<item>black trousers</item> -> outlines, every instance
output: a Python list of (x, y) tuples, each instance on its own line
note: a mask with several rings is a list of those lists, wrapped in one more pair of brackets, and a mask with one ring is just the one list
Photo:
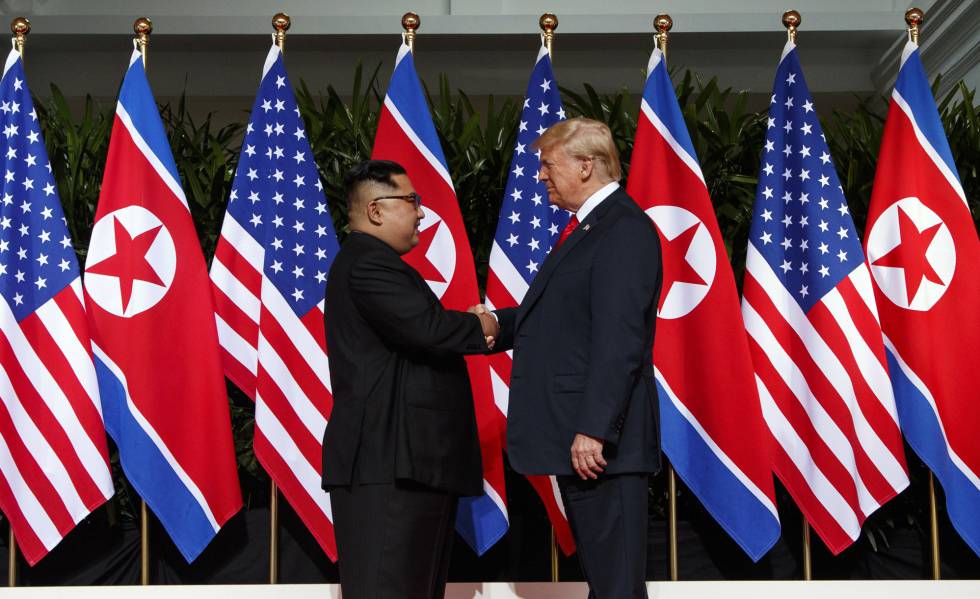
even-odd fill
[(458, 496), (406, 481), (393, 483), (361, 485), (337, 488), (330, 490), (343, 599), (443, 599), (447, 580)]
[(576, 545), (580, 563), (590, 590), (588, 599), (626, 599), (647, 598), (645, 577), (648, 521), (648, 478), (645, 474), (600, 475), (598, 479), (583, 481), (577, 476), (558, 476), (557, 480)]

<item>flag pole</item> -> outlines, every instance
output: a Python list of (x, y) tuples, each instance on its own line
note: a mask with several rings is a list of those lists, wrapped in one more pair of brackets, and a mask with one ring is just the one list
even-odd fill
[(150, 574), (149, 570), (150, 566), (149, 541), (149, 523), (148, 518), (149, 514), (145, 500), (141, 499), (140, 503), (141, 519), (141, 529), (140, 562), (141, 566), (140, 584), (146, 586), (150, 584)]
[(805, 515), (802, 516), (803, 530), (803, 581), (812, 581), (812, 557), (811, 548), (810, 527)]
[[(150, 584), (150, 558), (149, 535), (149, 512), (145, 500), (141, 498), (140, 503), (141, 526), (140, 561), (140, 584), (146, 586)], [(135, 42), (142, 56), (144, 70), (146, 67), (149, 36), (152, 32), (152, 23), (148, 17), (140, 17), (134, 21), (133, 30), (136, 35)]]
[[(24, 59), (24, 50), (26, 42), (26, 35), (30, 32), (31, 28), (29, 20), (25, 17), (15, 17), (10, 24), (10, 29), (14, 36), (16, 50), (19, 52), (22, 62)], [(17, 546), (13, 528), (8, 517), (9, 532), (8, 541), (8, 587), (13, 587), (17, 586)]]
[(928, 478), (929, 486), (929, 509), (930, 531), (931, 557), (931, 571), (933, 580), (940, 580), (940, 553), (939, 542), (938, 519), (937, 501), (935, 487), (935, 480), (931, 471)]
[[(543, 44), (548, 52), (549, 58), (553, 58), (553, 48), (554, 32), (558, 25), (558, 20), (557, 16), (551, 13), (543, 13), (539, 19), (539, 26), (543, 33), (542, 38)], [(557, 582), (560, 580), (559, 571), (559, 553), (555, 528), (552, 524), (549, 529), (550, 567), (551, 565), (551, 582)]]
[[(279, 537), (278, 533), (279, 523), (279, 493), (278, 488), (274, 480), (270, 480), (270, 517), (269, 560), (269, 584), (278, 584), (278, 575)], [(291, 27), (291, 20), (288, 14), (280, 12), (273, 16), (271, 23), (275, 31), (275, 43), (284, 56), (286, 32)]]
[(676, 477), (675, 472), (671, 464), (667, 463), (668, 510), (668, 544), (669, 572), (671, 581), (678, 581), (679, 577), (678, 570), (677, 520), (677, 500)]
[[(929, 494), (928, 498), (929, 510), (931, 559), (931, 572), (933, 580), (939, 580), (941, 576), (937, 501), (934, 476), (930, 470), (928, 479), (929, 487)], [(924, 19), (924, 12), (915, 6), (905, 12), (905, 20), (908, 26), (908, 32), (910, 41), (917, 46), (919, 45), (920, 26)]]
[(136, 38), (136, 42), (142, 56), (144, 70), (147, 66), (147, 52), (149, 40), (149, 36), (153, 29), (151, 20), (146, 17), (142, 17), (135, 20), (133, 28)]
[[(672, 465), (668, 462), (667, 469), (668, 515), (668, 546), (669, 574), (671, 582), (679, 580), (677, 525), (677, 491), (676, 474)], [(660, 49), (666, 65), (669, 32), (673, 25), (672, 18), (667, 14), (659, 14), (654, 18), (653, 25), (657, 32), (654, 36), (656, 46)]]
[(401, 19), (401, 23), (405, 32), (404, 34), (405, 42), (408, 46), (414, 55), (414, 44), (416, 36), (416, 32), (421, 23), (419, 15), (413, 12), (406, 12)]
[[(17, 587), (17, 547), (12, 524), (9, 528), (8, 547), (8, 587)], [(10, 522), (8, 518), (8, 526)]]
[(550, 540), (551, 574), (551, 582), (559, 582), (559, 559), (558, 548), (555, 530), (553, 524), (550, 527)]
[[(803, 578), (806, 582), (812, 580), (812, 551), (810, 533), (810, 527), (805, 515), (803, 513), (802, 518), (803, 529), (802, 542)], [(796, 38), (797, 30), (802, 21), (802, 17), (798, 11), (790, 10), (782, 14), (782, 23), (786, 29), (788, 41), (795, 44)]]

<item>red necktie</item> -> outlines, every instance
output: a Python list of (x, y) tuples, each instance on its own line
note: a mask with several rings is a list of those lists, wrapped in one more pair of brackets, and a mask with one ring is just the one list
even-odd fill
[(562, 244), (579, 224), (579, 220), (577, 219), (577, 215), (573, 215), (561, 233), (552, 251), (557, 251)]

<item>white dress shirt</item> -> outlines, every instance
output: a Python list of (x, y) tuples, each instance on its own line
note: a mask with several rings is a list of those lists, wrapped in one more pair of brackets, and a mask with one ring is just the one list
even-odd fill
[(614, 181), (607, 184), (588, 197), (576, 213), (577, 218), (580, 223), (585, 220), (589, 213), (611, 194), (620, 187), (618, 182)]

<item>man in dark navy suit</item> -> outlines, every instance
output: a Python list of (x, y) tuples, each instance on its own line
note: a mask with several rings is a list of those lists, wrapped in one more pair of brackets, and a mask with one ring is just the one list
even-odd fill
[(495, 311), (501, 328), (494, 350), (514, 349), (506, 441), (511, 465), (523, 474), (556, 475), (592, 599), (645, 598), (648, 476), (660, 467), (657, 393), (653, 378), (652, 358), (656, 313), (662, 278), (659, 238), (651, 220), (620, 187), (621, 168), (608, 126), (596, 121), (577, 117), (551, 126), (534, 145), (541, 155), (540, 180), (546, 183), (551, 204), (575, 214), (542, 266), (519, 307)]
[(419, 273), (400, 258), (418, 243), (418, 226), (425, 213), (404, 168), (389, 161), (369, 161), (352, 168), (345, 180), (351, 232), (331, 267), (326, 290), (325, 319), (334, 404), (323, 442), (323, 488), (330, 490), (343, 596), (352, 599), (438, 599), (444, 597), (458, 496), (482, 494), (482, 466), (472, 396), (463, 354), (484, 353), (498, 328), (492, 316), (445, 310)]

